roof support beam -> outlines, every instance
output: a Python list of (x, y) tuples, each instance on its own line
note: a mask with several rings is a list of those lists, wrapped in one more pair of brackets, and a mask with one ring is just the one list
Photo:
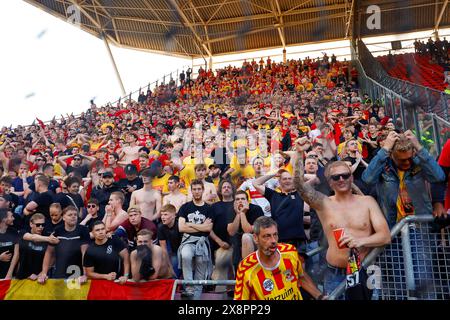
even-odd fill
[[(347, 17), (346, 25), (346, 29), (345, 38), (348, 39), (350, 29), (352, 18), (354, 14), (354, 10), (355, 0), (352, 0), (351, 7)], [(347, 11), (346, 14), (347, 16)]]
[(95, 20), (77, 1), (73, 0), (69, 0), (70, 2), (71, 3), (79, 9), (81, 13), (83, 13), (86, 17), (87, 19), (93, 23), (93, 25), (99, 29), (99, 34), (101, 34), (110, 40), (115, 44), (118, 45), (118, 42), (113, 38), (109, 35), (105, 33), (99, 21)]
[[(208, 40), (209, 42), (209, 36), (207, 27), (206, 23), (203, 19), (194, 5), (193, 6), (192, 0), (189, 0), (189, 4), (192, 8), (200, 20), (203, 25), (204, 30), (207, 42)], [(211, 45), (209, 43), (207, 44), (209, 52), (212, 53)], [(210, 60), (212, 59), (212, 55), (210, 55)]]
[(283, 17), (281, 13), (281, 9), (278, 0), (274, 0), (276, 1), (270, 1), (270, 4), (272, 8), (272, 10), (278, 25), (279, 25), (277, 28), (279, 35), (283, 48), (287, 47), (286, 46), (285, 35), (283, 24), (284, 26)]
[[(214, 20), (210, 21), (208, 25), (210, 26), (214, 25), (229, 24), (243, 22), (250, 20), (254, 20), (263, 19), (273, 18), (274, 14), (272, 13), (265, 14), (261, 14), (249, 16), (245, 16), (218, 20)], [(323, 11), (337, 10), (341, 10), (345, 8), (345, 4), (335, 4), (326, 6), (306, 8), (296, 10), (292, 11), (286, 11), (282, 13), (283, 17), (287, 16), (300, 14), (307, 13), (311, 13)]]
[(223, 0), (223, 1), (213, 13), (206, 23), (207, 26), (214, 17), (222, 8), (227, 2), (229, 0)]
[(99, 0), (93, 0), (91, 1), (99, 7), (97, 8), (101, 8), (104, 13), (105, 13), (112, 24), (114, 31), (115, 37), (118, 43), (122, 42), (120, 40), (119, 33), (118, 35), (116, 24), (112, 15), (108, 12), (106, 8), (101, 5), (98, 1)]
[(449, 0), (445, 0), (445, 1), (440, 12), (438, 19), (437, 18), (435, 25), (434, 30), (437, 34), (439, 27), (439, 26), (441, 22), (446, 9), (448, 8), (448, 4)]
[[(151, 11), (159, 20), (168, 32), (170, 32), (170, 30), (167, 26), (163, 21), (159, 15), (152, 7), (147, 1), (148, 0), (144, 0), (143, 2), (147, 8), (149, 8)], [(189, 56), (190, 55), (187, 51), (176, 38), (174, 35), (173, 38), (174, 40), (186, 54), (187, 55)]]
[(299, 8), (312, 1), (313, 0), (306, 0), (304, 1), (298, 5), (297, 5), (294, 7), (284, 12), (284, 14), (287, 14)]
[[(212, 40), (208, 41), (208, 43), (212, 43), (224, 41), (247, 35), (258, 33), (266, 31), (274, 30), (278, 26), (274, 25), (272, 26), (259, 28), (251, 30), (250, 31), (238, 34), (234, 34), (227, 36), (212, 39)], [(305, 24), (312, 23), (323, 20), (323, 17), (318, 17), (316, 18), (308, 19), (306, 20), (289, 22), (284, 24), (284, 27), (291, 27)], [(336, 14), (331, 15), (327, 15), (327, 19), (341, 18), (346, 16), (344, 13), (341, 12)]]
[(183, 26), (181, 23), (177, 22), (169, 21), (157, 20), (141, 18), (137, 17), (117, 16), (113, 18), (116, 20), (120, 20), (138, 22), (147, 23), (160, 25), (171, 26), (182, 28)]
[(208, 55), (208, 56), (212, 56), (211, 52), (199, 36), (188, 19), (184, 13), (180, 8), (177, 3), (176, 0), (169, 0), (169, 1), (176, 10), (180, 17), (193, 34), (195, 38), (201, 45), (205, 51)]

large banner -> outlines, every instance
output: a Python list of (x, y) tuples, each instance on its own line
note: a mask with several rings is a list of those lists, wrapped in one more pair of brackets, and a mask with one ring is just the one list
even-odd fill
[(128, 282), (123, 285), (109, 281), (103, 280), (91, 280), (84, 284), (80, 285), (76, 283), (62, 279), (50, 279), (43, 285), (31, 280), (12, 280), (0, 281), (0, 300), (171, 300), (175, 282), (175, 280), (158, 280), (138, 283)]

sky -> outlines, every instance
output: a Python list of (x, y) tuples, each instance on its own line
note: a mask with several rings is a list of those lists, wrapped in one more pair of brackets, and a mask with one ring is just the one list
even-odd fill
[[(0, 102), (3, 112), (0, 118), (0, 126), (30, 125), (36, 117), (44, 121), (50, 120), (55, 116), (72, 112), (76, 115), (88, 109), (92, 98), (98, 106), (115, 101), (121, 96), (121, 91), (104, 42), (88, 33), (21, 0), (0, 0), (0, 7)], [(184, 69), (193, 63), (195, 76), (199, 66), (204, 63), (202, 59), (184, 59), (127, 49), (123, 49), (110, 45), (125, 87), (126, 93), (137, 90), (171, 72)], [(345, 58), (350, 59), (349, 41), (334, 42), (287, 47), (287, 59), (294, 59), (321, 56), (324, 50), (330, 55), (334, 53), (341, 59)], [(240, 65), (244, 59), (259, 61), (260, 57), (271, 56), (273, 61), (282, 61), (282, 48), (213, 57), (214, 69), (230, 65)], [(391, 40), (403, 40), (404, 46), (410, 46), (414, 38), (428, 38), (432, 30), (425, 32), (365, 39), (366, 43), (375, 43), (368, 46), (371, 51), (381, 51), (375, 54), (387, 54)], [(440, 34), (450, 36), (450, 29), (443, 29)]]
[[(56, 115), (58, 119), (61, 114), (71, 113), (78, 114), (88, 109), (92, 98), (98, 106), (115, 101), (121, 96), (121, 91), (104, 42), (88, 33), (21, 0), (0, 0), (0, 39), (2, 44), (0, 54), (0, 102), (3, 113), (0, 119), (0, 126), (29, 125), (37, 117), (42, 120), (50, 120)], [(191, 59), (184, 59), (115, 47), (110, 45), (125, 87), (126, 93), (137, 90), (171, 72), (191, 65)]]

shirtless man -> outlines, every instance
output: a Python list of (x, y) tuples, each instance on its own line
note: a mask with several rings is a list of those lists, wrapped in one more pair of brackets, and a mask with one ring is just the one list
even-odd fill
[[(152, 232), (146, 229), (140, 230), (137, 235), (137, 249), (132, 252), (130, 256), (132, 276), (134, 281), (140, 281), (160, 279), (170, 279), (176, 277), (167, 254), (161, 247), (152, 243)], [(144, 266), (141, 265), (144, 260)]]
[(114, 232), (122, 223), (128, 219), (128, 215), (126, 211), (122, 207), (125, 199), (123, 193), (119, 191), (114, 191), (116, 192), (111, 193), (108, 204), (105, 208), (105, 215), (103, 219), (103, 223), (105, 224), (107, 232)]
[(130, 203), (130, 207), (135, 205), (140, 207), (142, 214), (142, 216), (152, 221), (158, 220), (160, 216), (161, 202), (161, 195), (159, 191), (152, 189), (151, 176), (151, 170), (147, 169), (141, 172), (142, 181), (144, 185), (141, 189), (137, 190), (132, 193)]
[[(217, 201), (218, 201), (218, 197), (215, 185), (212, 183), (205, 181), (207, 169), (205, 164), (198, 164), (196, 165), (195, 166), (195, 171), (196, 179), (200, 180), (202, 181), (204, 186), (203, 201), (210, 205)], [(192, 201), (192, 197), (191, 188), (189, 188), (188, 191), (188, 201)]]
[[(370, 196), (352, 194), (352, 185), (353, 179), (350, 168), (345, 162), (337, 161), (329, 164), (324, 174), (336, 195), (329, 197), (315, 190), (311, 182), (305, 183), (303, 173), (303, 153), (309, 146), (305, 138), (301, 138), (296, 141), (295, 172), (294, 184), (297, 190), (305, 202), (309, 204), (311, 208), (315, 209), (322, 224), (329, 245), (326, 256), (328, 268), (325, 278), (325, 290), (329, 295), (346, 277), (346, 268), (349, 255), (348, 248), (357, 248), (362, 261), (372, 248), (387, 245), (391, 241), (389, 229), (385, 218), (376, 201)], [(344, 228), (344, 234), (340, 240), (339, 245), (349, 247), (343, 249), (339, 249), (332, 231), (339, 228)]]
[(168, 195), (164, 196), (162, 205), (170, 204), (176, 207), (176, 212), (177, 212), (183, 204), (187, 202), (187, 198), (186, 195), (182, 194), (179, 189), (180, 185), (180, 180), (178, 176), (171, 176), (168, 181), (168, 188), (170, 192)]
[(135, 134), (129, 133), (127, 136), (127, 142), (129, 145), (125, 147), (124, 146), (120, 155), (121, 162), (126, 163), (124, 164), (129, 164), (134, 160), (138, 159), (139, 155), (139, 151), (141, 147), (141, 146), (137, 145), (137, 137)]

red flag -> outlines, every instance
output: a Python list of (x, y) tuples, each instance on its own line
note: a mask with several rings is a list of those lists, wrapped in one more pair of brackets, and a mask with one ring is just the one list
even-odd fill
[(37, 118), (36, 119), (43, 130), (44, 129), (45, 129), (46, 126), (45, 125), (43, 121)]
[(126, 284), (122, 285), (105, 280), (96, 280), (91, 282), (91, 286), (88, 295), (87, 300), (172, 300), (172, 291), (175, 284), (175, 280), (158, 280), (138, 283), (128, 282)]

